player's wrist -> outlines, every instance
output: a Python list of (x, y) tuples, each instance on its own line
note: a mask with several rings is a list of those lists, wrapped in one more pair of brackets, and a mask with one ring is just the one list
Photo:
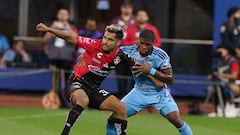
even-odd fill
[(46, 32), (52, 32), (52, 27), (47, 27)]
[(155, 68), (151, 68), (150, 72), (148, 73), (154, 76), (156, 74), (157, 70)]

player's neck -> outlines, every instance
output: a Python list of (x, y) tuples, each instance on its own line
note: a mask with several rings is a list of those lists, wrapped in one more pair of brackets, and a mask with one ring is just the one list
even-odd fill
[(148, 57), (146, 56), (151, 55), (153, 48), (150, 50), (149, 51), (149, 52), (144, 54), (140, 53), (139, 49), (138, 51), (139, 55), (142, 57)]
[(115, 48), (115, 49), (107, 51), (103, 51), (106, 55), (110, 55), (118, 48)]

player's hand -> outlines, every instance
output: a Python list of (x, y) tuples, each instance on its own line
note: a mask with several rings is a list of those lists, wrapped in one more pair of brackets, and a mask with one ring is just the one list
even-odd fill
[(38, 31), (45, 32), (49, 31), (49, 27), (42, 23), (39, 23), (36, 27), (37, 32)]
[(84, 66), (85, 64), (84, 59), (83, 61), (83, 57), (84, 56), (80, 55), (77, 60), (77, 64), (81, 66)]
[(143, 62), (145, 63), (142, 63), (136, 62), (134, 66), (132, 67), (133, 69), (133, 73), (137, 75), (135, 76), (139, 76), (143, 74), (144, 75), (150, 74), (149, 73), (151, 69), (151, 65), (149, 64), (145, 61)]

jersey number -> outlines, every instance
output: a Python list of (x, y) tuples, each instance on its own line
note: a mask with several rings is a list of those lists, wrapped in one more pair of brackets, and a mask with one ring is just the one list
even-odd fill
[(102, 89), (103, 90), (101, 90), (98, 92), (104, 96), (106, 96), (110, 93), (106, 91)]

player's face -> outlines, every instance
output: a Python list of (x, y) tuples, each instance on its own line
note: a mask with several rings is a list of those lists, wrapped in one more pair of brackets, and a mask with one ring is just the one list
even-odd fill
[(121, 42), (122, 41), (116, 38), (116, 33), (113, 33), (106, 31), (104, 34), (102, 42), (102, 48), (105, 53), (109, 54), (120, 45)]
[(152, 50), (153, 44), (154, 41), (147, 39), (142, 38), (138, 39), (138, 50), (141, 56), (146, 56), (150, 54)]

